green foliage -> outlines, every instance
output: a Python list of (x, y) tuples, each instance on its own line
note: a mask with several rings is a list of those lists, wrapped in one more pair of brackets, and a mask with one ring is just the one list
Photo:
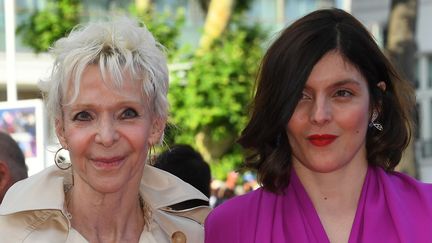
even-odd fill
[(220, 141), (232, 137), (232, 143), (228, 150), (219, 158), (212, 158), (216, 161), (211, 161), (214, 176), (218, 178), (224, 178), (227, 172), (238, 166), (242, 161), (242, 156), (240, 148), (234, 142), (247, 122), (248, 106), (253, 94), (253, 87), (263, 50), (260, 45), (264, 40), (267, 34), (257, 25), (248, 26), (239, 21), (235, 21), (230, 24), (229, 28), (221, 37), (217, 39), (209, 50), (194, 56), (192, 66), (185, 74), (173, 73), (168, 96), (171, 106), (172, 116), (170, 122), (174, 124), (179, 128), (179, 132), (174, 135), (173, 141), (194, 144), (195, 135), (200, 132), (205, 131), (213, 141)]
[[(183, 143), (197, 145), (197, 134), (204, 132), (210, 140), (217, 142), (223, 141), (228, 144), (228, 148), (223, 148), (223, 155), (211, 157), (211, 165), (213, 176), (219, 179), (224, 179), (228, 172), (238, 167), (243, 159), (242, 151), (235, 141), (247, 121), (248, 106), (253, 94), (253, 87), (260, 60), (263, 53), (261, 45), (265, 40), (267, 34), (258, 24), (250, 25), (244, 24), (244, 19), (237, 9), (227, 29), (222, 36), (215, 41), (208, 51), (198, 54), (184, 46), (179, 46), (179, 37), (185, 22), (185, 14), (182, 8), (175, 13), (167, 12), (156, 12), (151, 9), (143, 13), (139, 13), (132, 5), (129, 9), (130, 13), (143, 21), (159, 42), (167, 48), (167, 52), (170, 63), (184, 63), (192, 65), (180, 71), (172, 71), (171, 76), (170, 90), (168, 96), (171, 107), (170, 125), (166, 132), (166, 144)], [(37, 53), (47, 51), (54, 41), (66, 35), (79, 21), (79, 13), (82, 7), (80, 0), (53, 0), (48, 2), (46, 8), (33, 14), (28, 21), (19, 26), (17, 32), (22, 35), (23, 43), (29, 46)], [(236, 8), (244, 9), (248, 7), (248, 0), (240, 1)]]
[(79, 16), (82, 6), (80, 0), (60, 0), (54, 1), (48, 1), (45, 9), (34, 12), (29, 19), (18, 26), (17, 31), (18, 34), (22, 35), (22, 43), (32, 48), (35, 53), (46, 52), (53, 42), (69, 33), (75, 25), (79, 23)]
[(178, 8), (176, 12), (172, 13), (171, 11), (157, 12), (150, 9), (142, 13), (138, 12), (134, 5), (131, 5), (129, 8), (130, 13), (138, 18), (145, 24), (148, 29), (155, 37), (167, 50), (167, 54), (170, 62), (174, 62), (176, 57), (184, 50), (179, 46), (178, 37), (180, 36), (180, 32), (184, 25), (185, 21), (185, 12), (183, 8)]

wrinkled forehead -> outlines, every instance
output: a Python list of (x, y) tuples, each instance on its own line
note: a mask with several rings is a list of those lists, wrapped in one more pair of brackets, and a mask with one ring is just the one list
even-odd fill
[[(99, 64), (90, 64), (83, 69), (81, 73), (77, 73), (67, 80), (67, 82), (64, 88), (63, 97), (65, 98), (62, 103), (69, 103), (74, 101), (78, 98), (79, 94), (87, 89), (94, 89), (107, 88), (114, 93), (120, 94), (123, 96), (136, 95), (136, 92), (130, 92), (133, 91), (138, 91), (142, 98), (148, 97), (144, 93), (143, 88), (143, 84), (145, 77), (144, 75), (135, 75), (128, 69), (113, 71), (101, 68)], [(96, 100), (99, 97), (95, 97)]]

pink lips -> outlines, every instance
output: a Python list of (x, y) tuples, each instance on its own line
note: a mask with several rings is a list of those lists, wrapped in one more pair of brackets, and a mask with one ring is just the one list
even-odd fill
[(124, 158), (122, 157), (111, 157), (109, 158), (93, 158), (92, 160), (95, 166), (99, 168), (106, 169), (114, 168), (120, 165), (122, 162)]
[(323, 134), (319, 135), (315, 134), (307, 137), (310, 142), (314, 145), (320, 147), (328, 145), (332, 143), (337, 137), (338, 136), (327, 134)]

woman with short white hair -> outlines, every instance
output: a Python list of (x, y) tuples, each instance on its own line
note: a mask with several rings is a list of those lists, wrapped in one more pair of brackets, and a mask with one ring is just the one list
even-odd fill
[(7, 194), (0, 208), (0, 234), (5, 242), (169, 242), (203, 242), (203, 222), (209, 207), (187, 208), (176, 207), (179, 203), (190, 200), (209, 200), (201, 192), (170, 174), (148, 165), (149, 153), (162, 139), (168, 112), (167, 92), (168, 86), (168, 70), (163, 48), (147, 29), (134, 20), (122, 18), (113, 21), (93, 23), (75, 28), (68, 36), (57, 41), (51, 50), (56, 57), (50, 78), (40, 84), (48, 110), (54, 123), (57, 136), (63, 149), (69, 151), (70, 163), (66, 163), (61, 156), (55, 156), (56, 167), (51, 167), (14, 186)]

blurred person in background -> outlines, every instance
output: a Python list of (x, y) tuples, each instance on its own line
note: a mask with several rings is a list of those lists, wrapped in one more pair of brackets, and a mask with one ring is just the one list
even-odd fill
[(243, 174), (243, 193), (246, 193), (256, 189), (259, 188), (259, 185), (256, 179), (256, 176), (249, 171)]
[[(197, 199), (207, 201), (207, 197), (198, 190), (169, 173), (148, 165), (149, 151), (161, 141), (168, 113), (167, 93), (169, 80), (166, 59), (161, 46), (147, 29), (135, 20), (124, 17), (105, 22), (95, 22), (76, 27), (67, 37), (59, 39), (52, 48), (55, 59), (51, 77), (40, 85), (61, 146), (55, 157), (56, 164), (33, 176), (17, 183), (8, 191), (0, 208), (0, 229), (1, 241), (10, 243), (27, 242), (136, 242), (144, 243), (183, 242), (202, 242), (204, 235), (202, 223), (210, 207), (177, 210), (169, 206), (185, 201)], [(68, 150), (70, 163), (58, 156), (62, 150)]]
[(216, 198), (215, 202), (213, 207), (216, 207), (220, 205), (229, 199), (230, 199), (237, 195), (236, 190), (238, 176), (238, 172), (232, 171), (230, 171), (227, 175), (227, 177), (224, 183), (219, 187), (215, 190), (214, 194)]
[(27, 167), (25, 163), (25, 159), (24, 155), (22, 151), (15, 140), (8, 134), (0, 131), (0, 205), (2, 202), (5, 194), (8, 189), (15, 183), (19, 181), (28, 177), (27, 171), (28, 171)]
[[(158, 155), (154, 164), (155, 167), (168, 172), (174, 175), (193, 186), (202, 192), (205, 196), (210, 197), (210, 192), (211, 172), (208, 163), (203, 159), (202, 155), (189, 145), (185, 144), (177, 144)], [(209, 206), (209, 201), (194, 200), (193, 201), (183, 202), (188, 204), (191, 207), (204, 205)]]
[(257, 171), (261, 188), (225, 202), (210, 213), (205, 222), (205, 243), (238, 243), (261, 242), (283, 243), (287, 242), (340, 243), (374, 242), (391, 243), (432, 242), (432, 185), (420, 182), (404, 174), (394, 171), (413, 134), (413, 120), (415, 108), (415, 94), (412, 85), (400, 76), (365, 27), (349, 13), (338, 9), (323, 9), (308, 14), (287, 27), (269, 48), (263, 59), (257, 83), (250, 121), (242, 132), (239, 143), (252, 154), (247, 160), (248, 167)]

